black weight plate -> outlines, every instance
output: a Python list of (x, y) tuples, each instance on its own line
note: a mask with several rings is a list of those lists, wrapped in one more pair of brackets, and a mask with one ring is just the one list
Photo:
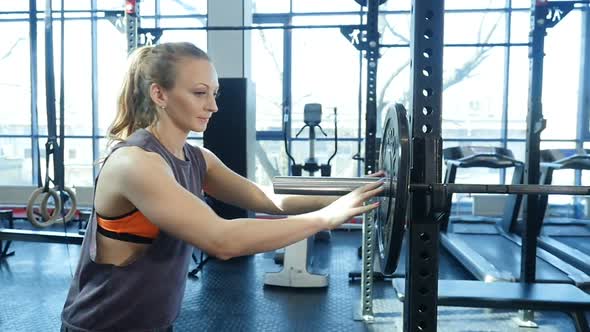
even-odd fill
[(392, 274), (396, 269), (401, 251), (402, 241), (406, 225), (406, 213), (408, 197), (409, 163), (410, 144), (409, 135), (409, 126), (405, 108), (401, 104), (397, 104), (393, 107), (390, 107), (385, 120), (381, 144), (378, 169), (385, 171), (385, 177), (390, 178), (390, 191), (385, 195), (381, 197), (381, 204), (375, 211), (375, 223), (381, 267), (381, 271), (385, 274)]

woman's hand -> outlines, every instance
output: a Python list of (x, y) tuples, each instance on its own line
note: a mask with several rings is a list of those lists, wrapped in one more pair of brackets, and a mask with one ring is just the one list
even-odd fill
[(362, 204), (383, 191), (383, 185), (384, 181), (378, 181), (360, 187), (341, 197), (329, 205), (319, 210), (311, 213), (318, 215), (325, 223), (325, 229), (333, 229), (354, 217), (370, 211), (378, 207), (380, 202), (364, 205)]

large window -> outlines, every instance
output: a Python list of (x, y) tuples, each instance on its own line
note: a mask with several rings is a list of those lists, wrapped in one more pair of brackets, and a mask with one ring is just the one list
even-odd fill
[(31, 129), (30, 94), (31, 94), (30, 65), (29, 29), (27, 22), (1, 22), (0, 27), (4, 33), (0, 34), (0, 98), (3, 102), (0, 108), (0, 134), (30, 135)]
[[(331, 113), (331, 109), (337, 107), (338, 125), (338, 137), (356, 137), (358, 125), (358, 97), (359, 75), (358, 66), (359, 60), (358, 51), (335, 29), (326, 30), (320, 29), (313, 30), (298, 30), (293, 32), (293, 63), (292, 70), (293, 84), (291, 92), (292, 102), (292, 130), (296, 131), (303, 126), (304, 105), (308, 103), (321, 103), (324, 109), (323, 114), (324, 118)], [(321, 125), (326, 128), (334, 127), (332, 123), (323, 119)]]
[(499, 48), (473, 47), (449, 48), (445, 48), (443, 91), (443, 138), (497, 138), (501, 137), (502, 119), (502, 103), (504, 75), (498, 68), (503, 68), (505, 59), (503, 49)]
[(548, 31), (545, 45), (546, 49), (544, 63), (543, 94), (543, 110), (544, 116), (547, 120), (547, 127), (543, 134), (544, 139), (575, 139), (578, 107), (580, 64), (580, 49), (581, 11), (572, 11), (560, 24)]
[(97, 115), (98, 121), (99, 135), (106, 135), (108, 127), (114, 119), (117, 108), (117, 100), (125, 72), (127, 61), (127, 42), (124, 34), (122, 33), (110, 22), (106, 20), (99, 20), (97, 23), (97, 82), (98, 110)]
[(31, 176), (31, 168), (32, 164), (31, 159), (31, 138), (26, 138), (9, 137), (5, 138), (0, 138), (0, 185), (30, 185), (32, 181)]
[[(334, 176), (360, 176), (365, 166), (352, 156), (363, 157), (364, 142), (367, 60), (340, 32), (339, 26), (366, 22), (366, 11), (353, 0), (338, 1), (286, 0), (252, 0), (254, 26), (304, 26), (308, 28), (251, 30), (252, 78), (256, 87), (256, 127), (258, 134), (255, 181), (268, 184), (273, 175), (287, 175), (289, 162), (285, 152), (282, 127), (285, 120), (290, 131), (288, 146), (297, 163), (303, 163), (310, 155), (307, 129), (296, 139), (296, 134), (303, 125), (304, 106), (308, 103), (321, 103), (323, 108), (322, 126), (328, 137), (318, 132), (314, 158), (325, 164), (334, 151), (334, 108), (338, 109), (338, 153), (332, 161)], [(513, 151), (517, 159), (524, 160), (529, 90), (529, 61), (530, 0), (446, 0), (445, 4), (443, 120), (442, 127), (445, 147), (460, 145), (488, 145), (506, 147)], [(66, 182), (70, 185), (91, 185), (95, 163), (105, 153), (106, 135), (117, 108), (117, 100), (127, 61), (127, 42), (123, 28), (104, 17), (104, 11), (123, 10), (123, 2), (119, 0), (66, 0), (65, 59)], [(4, 102), (0, 115), (3, 119), (0, 126), (0, 184), (30, 184), (36, 182), (35, 142), (39, 142), (42, 169), (47, 129), (45, 97), (44, 0), (37, 0), (38, 20), (29, 23), (28, 1), (0, 1), (0, 29), (7, 32), (0, 37), (0, 95)], [(576, 131), (580, 94), (589, 94), (580, 85), (581, 36), (584, 11), (577, 8), (547, 33), (544, 58), (543, 111), (547, 122), (542, 148), (559, 147), (578, 148), (585, 143)], [(377, 95), (378, 128), (381, 128), (387, 105), (396, 101), (409, 106), (410, 88), (410, 1), (390, 1), (381, 6), (379, 28), (382, 45), (378, 66)], [(160, 41), (189, 41), (206, 50), (207, 32), (198, 28), (206, 27), (207, 1), (145, 0), (140, 2), (141, 27), (165, 29)], [(511, 171), (469, 170), (457, 181), (496, 183), (510, 179)], [(57, 98), (59, 94), (60, 24), (58, 11), (60, 2), (54, 1), (54, 57)], [(555, 175), (555, 182), (563, 184), (584, 183), (590, 175), (561, 172)], [(30, 24), (37, 25), (37, 55), (30, 59)], [(38, 117), (35, 121), (31, 100), (33, 87), (38, 87)], [(551, 197), (551, 203), (567, 204), (569, 198)], [(201, 135), (191, 135), (191, 143), (202, 144)], [(37, 81), (32, 81), (31, 68), (37, 68)]]
[(261, 131), (282, 131), (283, 116), (283, 104), (284, 100), (283, 91), (284, 57), (283, 53), (284, 35), (284, 31), (280, 30), (256, 30), (252, 32), (252, 79), (255, 84), (256, 90), (256, 130)]

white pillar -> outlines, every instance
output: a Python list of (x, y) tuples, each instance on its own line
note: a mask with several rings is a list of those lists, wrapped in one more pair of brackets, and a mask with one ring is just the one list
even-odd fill
[[(240, 78), (244, 77), (249, 78), (251, 73), (251, 30), (219, 31), (208, 30), (207, 35), (208, 42), (207, 49), (208, 53), (216, 67), (218, 74), (220, 78)], [(208, 0), (208, 27), (223, 26), (239, 27), (252, 25), (252, 0)]]

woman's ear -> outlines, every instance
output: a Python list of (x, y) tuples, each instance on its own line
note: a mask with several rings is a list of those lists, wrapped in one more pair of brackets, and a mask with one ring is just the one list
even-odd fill
[(166, 108), (167, 98), (166, 92), (162, 87), (155, 83), (150, 84), (150, 96), (155, 105), (160, 108)]

